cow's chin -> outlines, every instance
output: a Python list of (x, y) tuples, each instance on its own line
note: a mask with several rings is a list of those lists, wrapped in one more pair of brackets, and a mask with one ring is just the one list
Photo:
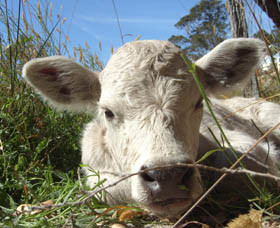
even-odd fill
[(167, 218), (175, 218), (181, 215), (181, 213), (187, 210), (195, 200), (199, 198), (203, 191), (200, 175), (198, 170), (194, 168), (193, 174), (187, 178), (187, 181), (183, 183), (186, 188), (181, 188), (177, 185), (170, 186), (166, 184), (164, 187), (158, 188), (162, 191), (155, 192), (153, 193), (150, 188), (147, 188), (147, 183), (143, 182), (143, 178), (136, 176), (132, 178), (132, 184), (131, 189), (133, 202), (148, 210), (157, 216)]
[(192, 202), (189, 198), (173, 198), (175, 199), (170, 199), (162, 201), (151, 202), (149, 205), (143, 206), (157, 216), (165, 218), (175, 218), (179, 216), (186, 210), (189, 208)]

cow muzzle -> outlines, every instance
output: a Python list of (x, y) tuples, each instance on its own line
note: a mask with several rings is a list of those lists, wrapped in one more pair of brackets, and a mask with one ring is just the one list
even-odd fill
[(200, 182), (200, 176), (198, 170), (195, 168), (181, 167), (169, 165), (168, 166), (159, 168), (153, 168), (145, 166), (141, 166), (141, 173), (139, 176), (141, 184), (143, 189), (142, 194), (144, 193), (146, 195), (142, 198), (145, 198), (147, 202), (143, 202), (143, 206), (157, 215), (164, 217), (173, 217), (177, 215), (181, 212), (188, 208), (191, 204), (202, 192), (202, 188)]

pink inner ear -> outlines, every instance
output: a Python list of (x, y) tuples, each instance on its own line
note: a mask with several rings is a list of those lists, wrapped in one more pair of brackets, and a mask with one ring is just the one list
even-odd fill
[(55, 68), (45, 68), (41, 70), (40, 69), (39, 73), (48, 75), (52, 76), (57, 77), (59, 73)]

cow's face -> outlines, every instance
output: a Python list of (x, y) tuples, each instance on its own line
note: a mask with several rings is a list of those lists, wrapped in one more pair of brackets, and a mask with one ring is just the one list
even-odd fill
[[(198, 147), (199, 127), (202, 116), (202, 98), (192, 76), (188, 72), (185, 64), (180, 55), (181, 51), (167, 42), (146, 42), (127, 44), (116, 52), (100, 75), (101, 89), (101, 96), (99, 102), (99, 121), (102, 122), (104, 136), (103, 140), (108, 152), (112, 157), (109, 162), (114, 172), (120, 174), (136, 172), (148, 168), (179, 163), (194, 163), (196, 159), (196, 154)], [(178, 209), (184, 207), (200, 194), (202, 190), (198, 171), (181, 168), (172, 168), (164, 170), (151, 171), (134, 177), (130, 179), (130, 186), (126, 187), (131, 193), (131, 199), (155, 211), (164, 211), (170, 214), (169, 208), (171, 204)], [(91, 166), (104, 171), (102, 160), (95, 160)], [(85, 148), (84, 154), (95, 154)], [(85, 131), (84, 141), (90, 140)], [(86, 163), (88, 159), (82, 159)]]
[[(93, 169), (99, 170), (102, 178), (106, 178), (109, 183), (113, 183), (123, 175), (151, 168), (174, 164), (174, 167), (149, 171), (133, 177), (108, 190), (107, 198), (110, 203), (135, 202), (161, 216), (173, 217), (188, 207), (202, 192), (199, 170), (175, 167), (176, 163), (195, 163), (199, 140), (199, 128), (203, 110), (202, 105), (202, 98), (194, 80), (181, 57), (181, 51), (168, 41), (139, 41), (125, 44), (114, 54), (103, 71), (99, 73), (92, 72), (69, 60), (62, 57), (52, 57), (33, 60), (24, 67), (23, 74), (27, 81), (54, 104), (59, 107), (77, 109), (86, 109), (92, 106), (97, 107), (97, 118), (85, 128), (82, 143), (82, 162)], [(253, 39), (235, 39), (224, 42), (203, 58), (196, 62), (198, 76), (206, 89), (214, 91), (225, 89), (241, 82), (256, 69), (264, 53), (263, 42)], [(88, 169), (84, 169), (89, 176), (88, 183), (93, 186), (96, 181)]]

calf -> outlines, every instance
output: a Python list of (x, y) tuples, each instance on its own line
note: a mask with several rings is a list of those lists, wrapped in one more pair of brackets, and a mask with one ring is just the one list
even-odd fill
[[(189, 72), (181, 56), (182, 51), (171, 43), (167, 41), (148, 40), (150, 41), (135, 41), (124, 45), (115, 52), (102, 72), (93, 72), (67, 58), (57, 56), (35, 59), (27, 63), (23, 69), (23, 76), (32, 87), (52, 104), (61, 109), (96, 112), (96, 118), (85, 127), (81, 143), (82, 151), (82, 163), (88, 165), (83, 169), (88, 177), (87, 184), (93, 187), (97, 181), (97, 177), (93, 175), (90, 169), (98, 170), (102, 178), (108, 179), (106, 183), (112, 183), (119, 179), (119, 175), (136, 172), (149, 168), (180, 163), (194, 163), (201, 155), (210, 150), (217, 147), (216, 142), (205, 128), (210, 125), (216, 135), (220, 134), (210, 117), (207, 108), (203, 108), (203, 99), (193, 77)], [(160, 170), (151, 170), (128, 179), (109, 189), (105, 199), (111, 204), (124, 203), (136, 203), (160, 216), (173, 217), (187, 208), (194, 202), (203, 191), (200, 173), (196, 168), (190, 169), (179, 167), (174, 167)], [(216, 94), (236, 88), (248, 80), (263, 59), (266, 52), (264, 43), (256, 39), (237, 38), (224, 41), (202, 58), (195, 62), (198, 77), (202, 84), (209, 94)], [(226, 133), (239, 153), (245, 152), (261, 134), (256, 128), (252, 134), (247, 127), (252, 117), (262, 129), (271, 127), (279, 118), (279, 105), (265, 102), (256, 108), (251, 108), (234, 115), (232, 122), (223, 121)], [(232, 113), (236, 108), (254, 101), (252, 99), (236, 98), (228, 100), (221, 100), (210, 98), (213, 106), (219, 117)], [(279, 129), (271, 146), (267, 164), (275, 171), (276, 163), (275, 158), (279, 152)], [(252, 156), (261, 161), (266, 157), (266, 144), (260, 144)], [(221, 153), (213, 161), (217, 166), (225, 164), (225, 160)], [(202, 126), (203, 111), (205, 113)]]

